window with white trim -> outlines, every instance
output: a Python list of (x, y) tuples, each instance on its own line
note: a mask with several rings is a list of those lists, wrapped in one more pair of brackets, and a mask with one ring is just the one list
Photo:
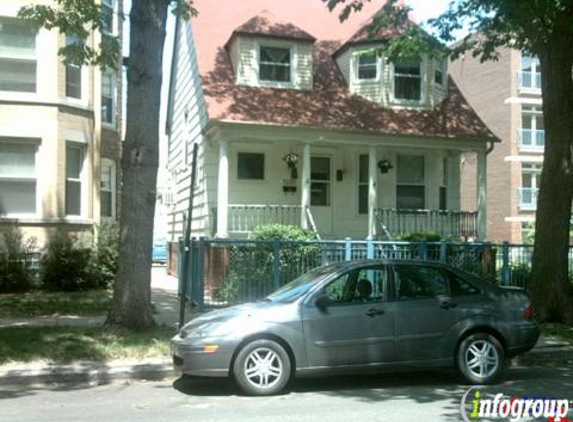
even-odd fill
[(376, 53), (365, 53), (358, 56), (357, 61), (357, 76), (358, 80), (376, 80), (378, 77), (378, 57)]
[(519, 88), (524, 89), (528, 89), (537, 90), (541, 89), (541, 68), (540, 63), (538, 58), (534, 57), (526, 56), (522, 56), (521, 63), (521, 68), (519, 84)]
[(101, 170), (100, 208), (100, 213), (102, 218), (115, 218), (115, 209), (116, 187), (116, 165), (114, 161), (109, 159), (102, 159)]
[(448, 159), (444, 158), (442, 161), (442, 170), (440, 179), (439, 198), (439, 210), (447, 210), (447, 195), (449, 176)]
[(82, 216), (82, 198), (83, 188), (82, 177), (84, 161), (84, 149), (82, 146), (71, 143), (66, 144), (66, 171), (65, 204), (66, 216)]
[(115, 0), (102, 0), (101, 8), (102, 14), (102, 26), (101, 28), (104, 33), (109, 34), (113, 34), (115, 29), (114, 28), (114, 20)]
[(311, 157), (311, 176), (310, 199), (311, 206), (331, 206), (331, 161), (330, 157)]
[(264, 154), (260, 153), (239, 152), (237, 156), (237, 178), (241, 180), (264, 180), (265, 176), (265, 158)]
[(33, 214), (37, 214), (37, 186), (36, 163), (36, 156), (38, 145), (34, 140), (9, 138), (7, 139), (0, 139), (0, 215), (4, 216)]
[(358, 173), (358, 214), (368, 214), (369, 171), (369, 154), (359, 154)]
[(24, 92), (33, 93), (37, 91), (37, 73), (36, 40), (37, 30), (26, 24), (16, 19), (0, 18), (0, 91)]
[(272, 82), (291, 83), (291, 49), (287, 47), (282, 47), (260, 46), (259, 51), (259, 80), (262, 81)]
[(443, 61), (439, 60), (435, 60), (434, 63), (434, 80), (435, 84), (443, 87), (445, 84), (445, 64)]
[(116, 94), (117, 74), (109, 69), (101, 73), (101, 116), (102, 122), (108, 125), (115, 126), (116, 122)]
[(412, 155), (397, 155), (397, 178), (396, 207), (399, 209), (425, 209), (425, 160), (424, 156)]
[[(66, 97), (71, 98), (78, 99), (82, 99), (82, 67), (74, 64), (69, 63), (65, 65), (66, 85)], [(80, 40), (76, 36), (68, 35), (66, 37), (66, 46), (75, 45), (80, 46), (81, 44)]]
[(422, 99), (422, 62), (418, 59), (402, 59), (404, 60), (399, 60), (394, 63), (394, 68), (393, 95), (395, 100), (409, 102), (420, 102)]

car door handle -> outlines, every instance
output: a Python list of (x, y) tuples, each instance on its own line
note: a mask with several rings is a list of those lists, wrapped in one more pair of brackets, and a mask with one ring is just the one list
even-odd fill
[(386, 312), (384, 310), (371, 308), (364, 314), (372, 318), (378, 315), (382, 315)]
[(456, 303), (449, 301), (443, 301), (445, 302), (441, 302), (439, 306), (442, 308), (448, 310), (457, 307), (457, 303)]

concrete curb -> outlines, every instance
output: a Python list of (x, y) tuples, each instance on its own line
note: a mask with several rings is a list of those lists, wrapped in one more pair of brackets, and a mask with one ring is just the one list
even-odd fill
[(136, 363), (129, 361), (115, 361), (105, 362), (85, 361), (67, 365), (36, 364), (26, 365), (19, 364), (0, 367), (0, 386), (12, 386), (71, 383), (84, 384), (104, 384), (116, 380), (159, 380), (177, 377), (181, 374), (174, 369), (170, 360), (164, 359), (141, 360)]

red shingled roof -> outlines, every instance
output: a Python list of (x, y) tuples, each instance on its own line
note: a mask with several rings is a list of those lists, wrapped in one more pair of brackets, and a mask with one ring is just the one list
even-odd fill
[(317, 39), (305, 31), (296, 26), (291, 23), (283, 21), (279, 19), (267, 10), (264, 10), (258, 15), (250, 19), (234, 31), (232, 35), (259, 35), (301, 40), (313, 42)]
[[(470, 106), (451, 79), (449, 83), (449, 98), (430, 111), (397, 110), (387, 109), (356, 95), (351, 94), (334, 61), (333, 54), (348, 40), (361, 31), (380, 7), (380, 2), (367, 3), (362, 12), (352, 15), (345, 23), (340, 23), (336, 12), (330, 13), (321, 0), (242, 0), (239, 4), (231, 0), (193, 0), (200, 13), (198, 18), (191, 21), (195, 42), (204, 95), (210, 118), (249, 122), (343, 130), (363, 130), (391, 134), (404, 134), (445, 137), (474, 137), (496, 139)], [(230, 57), (225, 45), (233, 33), (244, 27), (252, 27), (254, 32), (282, 21), (290, 23), (298, 35), (304, 33), (317, 39), (314, 45), (314, 86), (312, 91), (248, 87), (236, 85)], [(261, 10), (268, 9), (264, 16), (281, 16), (265, 23), (261, 18)], [(272, 36), (279, 36), (276, 31)]]

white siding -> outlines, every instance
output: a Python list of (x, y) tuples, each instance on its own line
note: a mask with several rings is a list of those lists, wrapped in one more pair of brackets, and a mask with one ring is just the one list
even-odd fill
[[(172, 182), (171, 189), (173, 193), (174, 213), (170, 213), (168, 220), (169, 231), (168, 236), (176, 239), (183, 234), (183, 214), (188, 208), (190, 179), (191, 177), (190, 166), (192, 159), (192, 145), (196, 142), (199, 146), (198, 155), (197, 180), (193, 213), (193, 222), (192, 229), (194, 235), (208, 235), (210, 202), (212, 198), (211, 180), (213, 176), (206, 171), (210, 164), (209, 150), (201, 132), (207, 123), (207, 116), (197, 64), (196, 52), (190, 25), (186, 23), (180, 23), (175, 39), (176, 43), (171, 98), (171, 112), (169, 125), (171, 129), (169, 136), (168, 157), (168, 170), (171, 175)], [(174, 233), (170, 229), (174, 221)]]

